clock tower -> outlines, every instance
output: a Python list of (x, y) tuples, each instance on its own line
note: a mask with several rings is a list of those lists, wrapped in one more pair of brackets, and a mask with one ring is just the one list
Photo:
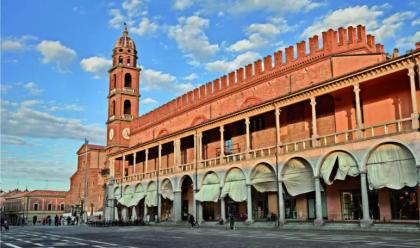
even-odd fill
[(128, 36), (127, 26), (126, 25), (123, 34), (116, 42), (113, 49), (112, 62), (112, 66), (109, 70), (108, 118), (107, 121), (107, 149), (108, 153), (117, 151), (124, 148), (128, 147), (130, 136), (130, 127), (133, 120), (138, 117), (139, 105), (139, 90), (140, 68), (137, 67), (137, 53), (134, 41)]

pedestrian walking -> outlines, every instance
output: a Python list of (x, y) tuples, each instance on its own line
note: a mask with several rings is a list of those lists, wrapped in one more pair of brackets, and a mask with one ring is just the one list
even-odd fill
[(193, 215), (191, 214), (190, 213), (188, 217), (188, 221), (191, 225), (191, 227), (192, 229), (195, 225), (195, 219)]
[(52, 221), (51, 216), (48, 216), (47, 219), (49, 227), (50, 226), (51, 226)]
[(229, 214), (229, 220), (230, 228), (231, 230), (235, 230), (235, 222), (233, 214)]
[(54, 222), (55, 226), (58, 226), (59, 224), (59, 218), (57, 214), (54, 218)]
[(36, 225), (37, 220), (37, 216), (33, 216), (33, 225)]
[(4, 225), (5, 231), (8, 231), (9, 229), (8, 221), (6, 220), (4, 220)]

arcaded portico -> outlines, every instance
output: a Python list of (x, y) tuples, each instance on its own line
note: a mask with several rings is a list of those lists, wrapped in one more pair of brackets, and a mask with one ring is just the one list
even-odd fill
[[(230, 216), (249, 224), (264, 221), (283, 225), (294, 221), (311, 222), (320, 225), (326, 222), (354, 222), (366, 226), (379, 222), (399, 222), (419, 224), (420, 200), (420, 139), (419, 126), (420, 90), (420, 50), (391, 58), (385, 56), (382, 45), (376, 44), (373, 35), (367, 35), (363, 26), (324, 31), (320, 49), (317, 35), (309, 39), (309, 54), (304, 41), (297, 44), (297, 58), (294, 57), (293, 46), (286, 48), (284, 62), (281, 50), (265, 58), (202, 86), (138, 118), (138, 103), (140, 70), (132, 63), (126, 62), (126, 58), (137, 57), (134, 43), (126, 30), (114, 47), (114, 63), (110, 71), (110, 109), (108, 119), (108, 166), (110, 170), (106, 193), (107, 205), (105, 216), (106, 220), (134, 221), (140, 219), (148, 221), (184, 221), (190, 213), (201, 222), (220, 222)], [(127, 72), (130, 76), (128, 87), (124, 82)]]

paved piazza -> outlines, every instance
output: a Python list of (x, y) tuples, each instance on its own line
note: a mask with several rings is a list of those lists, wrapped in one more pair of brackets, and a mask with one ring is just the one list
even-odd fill
[(41, 226), (37, 227), (12, 227), (10, 231), (1, 233), (1, 247), (10, 247), (14, 248), (25, 247), (125, 247), (224, 247), (350, 247), (420, 247), (420, 235), (416, 233), (384, 233), (362, 232), (316, 231), (299, 231), (253, 230), (247, 229), (230, 231), (222, 229), (208, 228), (166, 227), (143, 226), (139, 227), (116, 227), (102, 228), (82, 226), (48, 227)]

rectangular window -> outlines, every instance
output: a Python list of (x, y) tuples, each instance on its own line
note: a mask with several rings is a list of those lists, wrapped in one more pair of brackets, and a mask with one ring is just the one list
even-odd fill
[(64, 211), (64, 204), (61, 204), (60, 206), (60, 210), (63, 211)]
[(33, 207), (34, 211), (38, 211), (38, 204), (37, 203), (33, 205), (35, 206)]
[(52, 204), (48, 204), (48, 211), (52, 211)]

